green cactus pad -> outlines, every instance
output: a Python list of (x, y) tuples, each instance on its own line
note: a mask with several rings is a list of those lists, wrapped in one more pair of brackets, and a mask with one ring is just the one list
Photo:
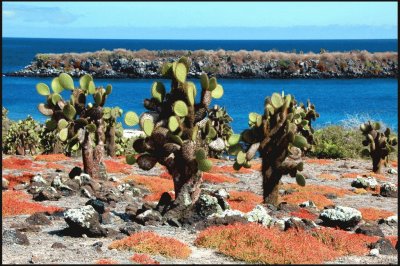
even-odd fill
[(68, 128), (63, 128), (58, 134), (59, 137), (61, 141), (66, 141), (68, 137)]
[(293, 142), (293, 144), (296, 148), (297, 147), (301, 149), (307, 147), (308, 145), (306, 138), (300, 135), (295, 135)]
[(275, 111), (274, 107), (270, 104), (268, 104), (267, 103), (266, 108), (270, 115), (273, 115)]
[(97, 128), (96, 125), (91, 123), (91, 124), (86, 125), (86, 129), (91, 133), (94, 133), (95, 132)]
[(257, 127), (260, 127), (262, 124), (262, 117), (260, 114), (258, 117), (257, 115), (256, 123)]
[(380, 123), (379, 122), (375, 122), (373, 125), (373, 127), (375, 130), (379, 130), (381, 127)]
[(199, 128), (197, 125), (193, 127), (192, 136), (192, 140), (195, 141), (196, 141), (198, 134)]
[(233, 134), (229, 137), (228, 141), (228, 144), (231, 146), (233, 146), (239, 143), (241, 136), (240, 134)]
[(110, 95), (112, 92), (112, 85), (110, 84), (109, 83), (106, 87), (106, 92), (105, 93), (106, 95)]
[(57, 122), (53, 120), (47, 120), (45, 123), (46, 128), (51, 131), (57, 128)]
[(76, 113), (76, 112), (75, 108), (70, 104), (68, 103), (64, 106), (63, 111), (64, 115), (70, 120), (73, 120), (74, 117)]
[(187, 70), (187, 72), (189, 72), (190, 66), (191, 64), (188, 58), (184, 56), (182, 56), (178, 61), (178, 63), (180, 63), (184, 64)]
[(297, 164), (296, 169), (299, 171), (303, 171), (304, 164), (305, 163), (301, 162)]
[(168, 134), (169, 138), (175, 143), (180, 144), (178, 145), (182, 145), (183, 143), (182, 139), (178, 136), (173, 134)]
[(242, 149), (240, 145), (238, 144), (230, 146), (228, 150), (228, 154), (235, 156), (241, 151), (242, 151)]
[(184, 117), (187, 116), (188, 112), (188, 108), (185, 102), (181, 101), (183, 100), (179, 100), (175, 102), (173, 106), (173, 110), (176, 115), (180, 117)]
[(171, 74), (172, 66), (174, 64), (167, 62), (163, 64), (161, 70), (161, 72), (162, 76), (167, 77)]
[(59, 76), (59, 81), (61, 86), (65, 89), (73, 90), (74, 88), (74, 84), (73, 80), (71, 76), (65, 73), (61, 73)]
[(272, 106), (276, 109), (279, 109), (284, 103), (280, 94), (276, 93), (273, 93), (271, 98), (271, 102)]
[(196, 90), (195, 86), (191, 81), (189, 84), (188, 82), (186, 89), (187, 87), (186, 94), (187, 92), (187, 97), (190, 105), (193, 106), (194, 106), (195, 102)]
[(51, 83), (51, 87), (53, 91), (53, 92), (57, 93), (61, 93), (64, 90), (59, 81), (59, 78), (57, 77), (53, 79)]
[(84, 90), (88, 90), (89, 89), (89, 85), (90, 81), (93, 81), (93, 79), (91, 75), (87, 74), (86, 74), (79, 79), (80, 88)]
[(206, 159), (204, 160), (202, 160), (197, 162), (198, 164), (198, 168), (200, 171), (207, 172), (211, 170), (212, 166), (212, 162), (210, 160)]
[(215, 77), (211, 77), (213, 78), (209, 79), (209, 83), (208, 90), (211, 91), (215, 90), (216, 89), (218, 84), (217, 85), (217, 81)]
[(154, 82), (152, 85), (151, 91), (152, 97), (156, 99), (157, 101), (161, 103), (163, 100), (166, 92), (164, 84), (161, 82)]
[(96, 104), (99, 105), (101, 104), (102, 100), (102, 96), (100, 92), (96, 92), (93, 96), (94, 99)]
[(111, 108), (107, 107), (106, 107), (104, 108), (103, 109), (103, 118), (107, 120), (111, 118)]
[(126, 163), (130, 165), (132, 165), (136, 163), (136, 158), (134, 154), (127, 154), (126, 157)]
[(61, 95), (57, 93), (53, 93), (51, 96), (51, 100), (54, 105), (56, 105), (58, 102), (59, 101), (62, 99)]
[(290, 95), (286, 95), (284, 98), (284, 105), (285, 109), (289, 107), (292, 99), (291, 95), (289, 94)]
[(199, 162), (199, 161), (207, 159), (207, 155), (204, 149), (200, 148), (196, 150), (195, 153), (196, 160)]
[(134, 112), (130, 111), (128, 112), (127, 112), (124, 119), (125, 123), (129, 126), (134, 126), (138, 124), (139, 122), (139, 118), (137, 114)]
[(257, 118), (259, 115), (258, 113), (252, 112), (250, 114), (249, 112), (248, 118), (249, 116), (249, 121), (253, 123), (256, 123), (257, 119)]
[(76, 120), (75, 119), (75, 124), (80, 126), (82, 127), (87, 125), (88, 124), (88, 120), (84, 118), (80, 118)]
[(213, 98), (218, 99), (222, 97), (224, 92), (223, 88), (222, 86), (218, 84), (214, 90), (212, 90), (211, 95)]
[(296, 181), (299, 186), (305, 186), (306, 184), (306, 182), (304, 176), (300, 174), (296, 174)]
[(237, 163), (236, 161), (233, 165), (233, 169), (236, 171), (239, 171), (241, 169), (242, 165)]
[(236, 161), (238, 162), (236, 163), (243, 165), (246, 161), (246, 153), (242, 152), (244, 151), (239, 151), (237, 155)]
[(61, 130), (67, 127), (68, 127), (69, 123), (64, 119), (60, 119), (58, 122), (57, 126), (59, 130)]
[(208, 74), (203, 73), (203, 75), (202, 73), (200, 77), (200, 81), (202, 89), (203, 90), (208, 90), (209, 86), (209, 79), (207, 75)]
[(187, 74), (187, 69), (185, 65), (186, 64), (181, 63), (177, 63), (175, 68), (173, 69), (174, 71), (174, 75), (177, 81), (181, 83), (185, 83)]
[(37, 92), (41, 95), (46, 96), (50, 95), (50, 90), (48, 86), (44, 83), (38, 83), (36, 86), (36, 88)]
[(179, 121), (177, 117), (176, 116), (172, 116), (170, 117), (169, 118), (168, 123), (168, 127), (171, 132), (174, 132), (178, 129), (179, 125)]
[(89, 80), (88, 89), (88, 93), (90, 94), (94, 94), (96, 92), (96, 88), (94, 83), (92, 79), (90, 82)]
[(152, 133), (154, 128), (154, 124), (150, 119), (146, 119), (143, 124), (143, 130), (147, 136), (151, 136)]

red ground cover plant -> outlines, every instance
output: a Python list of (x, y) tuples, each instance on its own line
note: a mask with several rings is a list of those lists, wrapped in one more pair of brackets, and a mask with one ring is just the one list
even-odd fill
[(62, 165), (52, 162), (47, 162), (49, 163), (46, 163), (44, 167), (46, 168), (57, 169), (64, 169), (66, 168)]
[(2, 163), (2, 168), (7, 169), (26, 170), (38, 170), (39, 165), (36, 165), (38, 164), (31, 162), (33, 161), (29, 159), (25, 159), (14, 157), (9, 157), (7, 158), (3, 158)]
[(135, 254), (129, 259), (132, 261), (141, 264), (161, 264), (156, 260), (155, 260), (148, 255), (146, 254)]
[(238, 210), (244, 212), (248, 212), (254, 209), (254, 207), (258, 204), (262, 203), (263, 199), (262, 196), (256, 194), (249, 191), (230, 191), (229, 193), (230, 195), (228, 201), (228, 202), (232, 209)]
[(172, 176), (167, 172), (162, 172), (164, 173), (161, 173), (159, 177), (162, 178), (172, 180)]
[(322, 173), (316, 177), (326, 180), (337, 180), (338, 178), (337, 176), (327, 173)]
[(29, 183), (31, 179), (34, 175), (30, 173), (26, 172), (22, 173), (22, 175), (8, 175), (2, 176), (9, 181), (9, 185), (8, 187), (9, 189), (13, 189), (16, 185), (24, 183)]
[(306, 162), (305, 163), (313, 164), (324, 165), (328, 165), (333, 163), (333, 161), (328, 159), (308, 159), (304, 161)]
[[(152, 194), (147, 195), (143, 198), (148, 201), (158, 201), (160, 198), (163, 192), (172, 192), (174, 191), (174, 187), (172, 179), (171, 180), (154, 176), (135, 175), (131, 175), (126, 177), (123, 179), (126, 183), (127, 182), (131, 180), (140, 185), (142, 185), (149, 189), (152, 193)], [(171, 197), (174, 198), (174, 193), (170, 193)]]
[(245, 174), (252, 173), (252, 170), (243, 167), (238, 171), (234, 170), (232, 166), (231, 165), (227, 165), (221, 166), (213, 165), (211, 171), (210, 169), (210, 173), (224, 173), (222, 174), (229, 173), (238, 173)]
[(71, 159), (63, 154), (43, 154), (41, 155), (37, 155), (34, 160), (37, 161), (55, 162), (62, 161), (70, 160)]
[(58, 211), (62, 211), (63, 209), (58, 207), (48, 206), (44, 206), (38, 203), (30, 202), (31, 196), (23, 192), (19, 191), (6, 191), (2, 193), (2, 217), (10, 216), (26, 214), (32, 214), (36, 212), (45, 212), (52, 213)]
[(208, 248), (215, 248), (220, 252), (231, 257), (251, 263), (274, 264), (320, 264), (325, 261), (329, 261), (344, 255), (355, 255), (366, 254), (368, 251), (367, 244), (374, 242), (379, 238), (362, 235), (352, 234), (338, 230), (322, 230), (309, 232), (301, 230), (290, 229), (286, 231), (281, 231), (276, 228), (266, 228), (258, 224), (251, 223), (247, 224), (236, 223), (236, 224), (224, 226), (213, 226), (208, 228), (200, 233), (195, 241), (195, 245)]
[(129, 165), (125, 163), (111, 160), (104, 160), (105, 166), (106, 164), (106, 169), (108, 173), (119, 173), (130, 174), (132, 171), (132, 167)]
[(163, 256), (173, 258), (184, 259), (188, 258), (191, 253), (191, 249), (185, 244), (173, 238), (167, 237), (163, 237), (153, 232), (138, 232), (120, 240), (116, 240), (111, 243), (108, 248), (110, 249), (127, 250), (131, 250), (140, 253), (145, 253), (153, 255), (159, 254)]
[(256, 171), (261, 171), (262, 167), (262, 164), (258, 162), (259, 163), (255, 163), (251, 165), (251, 169), (252, 169)]
[(393, 166), (391, 167), (397, 167), (398, 166), (398, 162), (396, 161), (392, 161), (389, 163)]
[(222, 174), (216, 174), (204, 172), (203, 175), (203, 180), (207, 182), (214, 183), (238, 183), (240, 180), (237, 178), (230, 177)]
[(118, 261), (106, 258), (102, 258), (104, 259), (100, 259), (95, 262), (95, 264), (116, 264), (120, 263)]
[(300, 209), (297, 211), (291, 212), (290, 215), (293, 216), (303, 219), (314, 220), (319, 216), (305, 209)]
[(323, 195), (330, 193), (336, 194), (338, 197), (342, 197), (345, 195), (349, 195), (354, 194), (346, 189), (337, 188), (328, 186), (324, 186), (307, 184), (306, 186), (302, 187), (295, 184), (285, 184), (281, 187), (286, 190), (289, 189), (294, 189), (297, 191), (287, 195), (284, 195), (281, 199), (286, 202), (293, 204), (299, 204), (305, 201), (312, 200), (318, 208), (322, 209), (326, 206), (333, 205), (332, 201)]
[(361, 211), (362, 217), (363, 219), (369, 221), (375, 221), (382, 218), (387, 218), (387, 217), (395, 215), (395, 213), (385, 210), (378, 209), (368, 207), (370, 208), (359, 208), (360, 213)]

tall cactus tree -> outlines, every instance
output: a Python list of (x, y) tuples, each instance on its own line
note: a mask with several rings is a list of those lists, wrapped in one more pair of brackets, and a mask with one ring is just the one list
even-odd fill
[[(46, 102), (39, 104), (38, 108), (41, 113), (52, 118), (46, 122), (46, 126), (51, 130), (58, 128), (58, 137), (65, 143), (68, 150), (76, 151), (80, 148), (82, 151), (82, 157), (85, 172), (95, 178), (106, 178), (105, 166), (103, 162), (104, 152), (104, 130), (103, 107), (108, 96), (112, 90), (111, 85), (107, 85), (106, 90), (102, 87), (96, 87), (94, 83), (93, 78), (89, 75), (82, 76), (79, 81), (80, 87), (75, 88), (72, 77), (62, 72), (60, 75), (52, 80), (51, 85), (52, 93), (46, 84), (42, 83), (37, 84), (36, 88), (38, 93), (46, 97)], [(71, 91), (70, 100), (64, 100), (60, 94), (65, 89)], [(88, 96), (93, 96), (93, 103), (88, 102)]]
[[(202, 181), (202, 172), (211, 170), (212, 162), (208, 159), (206, 150), (207, 142), (217, 134), (208, 117), (208, 107), (212, 98), (220, 98), (223, 94), (223, 88), (214, 77), (209, 79), (206, 74), (201, 74), (201, 93), (200, 102), (195, 102), (197, 91), (195, 84), (186, 80), (187, 73), (189, 72), (190, 62), (185, 56), (175, 62), (163, 64), (161, 71), (163, 76), (171, 79), (171, 90), (167, 93), (163, 83), (157, 81), (152, 84), (151, 90), (152, 98), (144, 100), (144, 107), (148, 110), (139, 117), (133, 112), (127, 112), (124, 121), (129, 126), (133, 126), (139, 123), (147, 138), (136, 140), (133, 145), (134, 150), (140, 154), (136, 161), (141, 169), (148, 170), (154, 167), (157, 162), (165, 166), (173, 178), (175, 194), (175, 200), (169, 209), (179, 212), (191, 207), (198, 199), (200, 192), (200, 185)], [(134, 155), (130, 153), (127, 157), (127, 162), (131, 164), (136, 162)]]
[(105, 141), (106, 151), (108, 155), (112, 157), (116, 155), (116, 136), (117, 118), (121, 116), (123, 112), (121, 108), (117, 107), (111, 108), (106, 106), (103, 110), (103, 119), (105, 123)]
[[(307, 116), (307, 112), (313, 113), (315, 108), (305, 109), (303, 105), (298, 105), (293, 96), (289, 95), (284, 96), (274, 92), (271, 97), (266, 97), (264, 105), (264, 114), (262, 115), (253, 112), (249, 114), (249, 124), (250, 128), (245, 130), (240, 134), (235, 134), (230, 137), (228, 141), (230, 145), (230, 153), (236, 156), (236, 161), (233, 166), (237, 171), (242, 167), (251, 167), (249, 162), (255, 155), (258, 150), (262, 159), (263, 193), (264, 202), (269, 204), (278, 205), (278, 194), (280, 182), (283, 175), (288, 174), (292, 177), (296, 177), (297, 184), (305, 186), (305, 178), (297, 172), (303, 170), (303, 162), (290, 161), (285, 159), (291, 154), (291, 150), (295, 147), (305, 150), (312, 148), (308, 141), (312, 139), (303, 136), (306, 132), (306, 136), (311, 136), (312, 134)], [(245, 149), (243, 150), (240, 142), (244, 142)], [(310, 120), (314, 116), (309, 114)]]
[(222, 107), (215, 105), (210, 111), (208, 116), (211, 121), (212, 126), (216, 129), (216, 135), (209, 144), (209, 153), (210, 157), (217, 158), (221, 157), (222, 153), (227, 153), (229, 146), (228, 141), (229, 137), (234, 133), (230, 125), (233, 120), (229, 115), (224, 107)]
[(373, 165), (373, 172), (377, 173), (381, 173), (383, 163), (385, 166), (388, 162), (388, 157), (391, 152), (396, 151), (393, 147), (397, 145), (397, 138), (390, 136), (391, 132), (388, 127), (384, 132), (380, 132), (381, 126), (378, 122), (371, 123), (371, 121), (369, 121), (360, 125), (360, 129), (365, 138), (366, 139), (362, 142), (364, 146), (369, 146), (369, 150), (367, 147), (361, 152), (365, 155), (371, 156)]

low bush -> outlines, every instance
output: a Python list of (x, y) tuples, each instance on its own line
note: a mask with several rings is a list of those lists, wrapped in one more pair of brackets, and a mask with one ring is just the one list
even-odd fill
[(146, 254), (135, 254), (129, 259), (132, 261), (139, 264), (161, 264), (156, 260), (155, 260), (148, 255)]
[(387, 217), (395, 215), (395, 213), (385, 210), (378, 209), (369, 207), (370, 208), (360, 208), (359, 210), (361, 213), (364, 220), (369, 221), (374, 221), (378, 220), (382, 218), (387, 218)]
[(248, 191), (230, 191), (229, 193), (230, 195), (228, 201), (229, 204), (232, 209), (237, 210), (244, 212), (248, 212), (254, 209), (254, 207), (258, 204), (262, 204), (263, 200), (262, 196), (256, 194)]

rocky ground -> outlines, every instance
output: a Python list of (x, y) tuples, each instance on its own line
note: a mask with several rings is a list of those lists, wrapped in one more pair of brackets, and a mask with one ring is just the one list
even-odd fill
[(199, 50), (195, 51), (150, 51), (146, 50), (132, 51), (121, 49), (116, 49), (112, 51), (100, 51), (87, 53), (45, 54), (38, 54), (31, 63), (23, 69), (10, 73), (4, 73), (8, 76), (29, 76), (52, 77), (57, 76), (64, 71), (72, 76), (79, 77), (89, 73), (96, 78), (161, 78), (160, 69), (164, 62), (171, 62), (185, 55), (193, 60), (187, 77), (199, 77), (203, 72), (221, 78), (233, 78), (237, 79), (244, 78), (311, 78), (315, 79), (328, 78), (378, 78), (397, 77), (398, 67), (397, 53), (390, 52), (384, 53), (370, 53), (366, 51), (338, 52), (326, 52), (319, 54), (309, 53), (305, 54), (287, 53), (270, 51), (266, 52), (256, 51), (226, 51), (222, 50), (214, 51)]
[[(165, 173), (164, 168), (158, 165), (148, 172), (123, 164), (124, 158), (108, 158), (106, 164), (108, 171), (108, 180), (93, 180), (78, 171), (70, 173), (72, 168), (82, 166), (79, 158), (59, 158), (50, 160), (44, 157), (3, 156), (3, 185), (2, 232), (3, 236), (2, 251), (2, 263), (9, 264), (31, 263), (64, 264), (92, 264), (101, 259), (110, 259), (119, 263), (133, 263), (130, 259), (135, 252), (108, 248), (113, 241), (138, 232), (149, 231), (154, 232), (161, 236), (171, 237), (184, 243), (192, 250), (188, 259), (177, 259), (151, 254), (152, 258), (161, 263), (186, 264), (241, 264), (246, 262), (235, 260), (212, 249), (197, 247), (194, 242), (200, 231), (210, 224), (230, 223), (225, 204), (230, 203), (232, 209), (242, 209), (237, 205), (233, 204), (220, 188), (224, 188), (232, 200), (237, 191), (248, 191), (262, 196), (260, 166), (260, 160), (256, 160), (251, 168), (239, 172), (229, 171), (227, 165), (233, 165), (231, 161), (215, 160), (212, 173), (204, 177), (203, 191), (207, 191), (204, 197), (208, 199), (224, 199), (216, 205), (206, 202), (199, 207), (203, 213), (202, 220), (185, 224), (167, 222), (157, 213), (156, 203), (152, 199), (158, 199), (163, 191), (164, 182), (172, 182)], [(326, 226), (330, 222), (351, 232), (357, 231), (365, 234), (394, 237), (398, 235), (397, 212), (398, 208), (397, 193), (398, 181), (396, 172), (391, 170), (397, 169), (397, 162), (392, 162), (382, 175), (371, 175), (371, 161), (359, 160), (320, 160), (303, 158), (305, 175), (308, 189), (300, 199), (291, 196), (303, 193), (293, 178), (286, 176), (282, 179), (283, 185), (280, 192), (282, 203), (279, 208), (259, 204), (260, 208), (268, 213), (254, 220), (268, 227), (275, 226), (285, 230), (289, 227), (301, 228)], [(371, 247), (368, 254), (361, 256), (344, 256), (325, 263), (333, 264), (398, 264), (397, 252), (393, 245), (385, 245)], [(64, 210), (48, 214), (24, 214), (24, 206), (4, 206), (10, 201), (4, 202), (6, 193), (14, 193), (19, 191), (34, 196), (26, 202), (37, 202), (44, 206), (55, 206)], [(94, 215), (85, 221), (91, 224), (89, 230), (78, 228), (79, 221), (74, 214), (66, 215), (64, 211), (68, 211), (85, 206), (91, 197), (94, 201), (85, 208)], [(306, 223), (302, 220), (293, 218), (292, 211), (298, 211), (304, 209), (320, 217)], [(342, 210), (352, 217), (348, 220), (334, 221), (329, 212), (340, 212), (340, 206), (355, 208)], [(323, 199), (333, 203), (319, 202), (315, 196), (324, 192)], [(146, 184), (146, 178), (158, 181), (156, 185)], [(250, 221), (249, 215), (235, 218)], [(361, 211), (362, 217), (357, 217), (357, 210)], [(17, 208), (22, 210), (15, 216)], [(137, 176), (131, 180), (127, 176)], [(312, 199), (316, 202), (305, 202)], [(172, 189), (169, 184), (166, 189)]]

